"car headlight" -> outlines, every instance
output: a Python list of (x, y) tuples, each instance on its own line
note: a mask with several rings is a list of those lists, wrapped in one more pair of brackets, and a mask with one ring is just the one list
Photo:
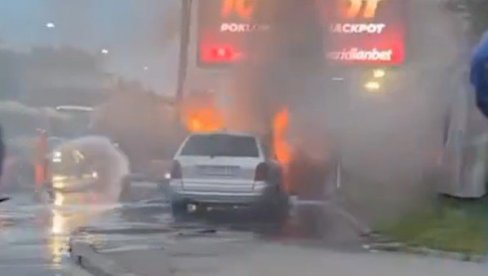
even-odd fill
[(164, 177), (166, 180), (170, 180), (171, 178), (171, 174), (172, 173), (169, 172), (165, 173)]
[(68, 177), (63, 175), (53, 175), (52, 178), (52, 187), (56, 189), (64, 189), (67, 185)]
[(55, 163), (61, 163), (62, 161), (62, 152), (58, 151), (54, 151), (56, 152), (53, 152), (52, 157), (52, 162)]

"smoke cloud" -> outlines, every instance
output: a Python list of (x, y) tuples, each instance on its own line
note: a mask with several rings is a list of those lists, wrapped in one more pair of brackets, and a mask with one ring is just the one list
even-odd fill
[(98, 174), (98, 181), (89, 184), (94, 186), (90, 191), (98, 191), (103, 203), (114, 203), (118, 202), (122, 189), (123, 180), (129, 173), (129, 163), (126, 156), (116, 149), (114, 145), (107, 138), (99, 136), (89, 136), (66, 142), (55, 149), (68, 156), (72, 156), (74, 150), (78, 150), (83, 154), (85, 163)]
[[(290, 110), (291, 122), (287, 140), (297, 151), (305, 152), (319, 160), (341, 159), (344, 179), (341, 194), (347, 205), (370, 222), (394, 217), (420, 204), (428, 202), (434, 194), (435, 179), (430, 177), (437, 169), (435, 161), (442, 149), (445, 113), (453, 87), (446, 89), (446, 84), (452, 76), (459, 75), (450, 65), (462, 61), (464, 35), (451, 27), (457, 20), (444, 10), (438, 1), (410, 1), (408, 12), (409, 53), (406, 64), (397, 68), (388, 69), (388, 78), (383, 92), (378, 94), (368, 94), (362, 87), (363, 76), (367, 69), (361, 68), (341, 68), (323, 62), (327, 42), (315, 3), (311, 0), (270, 0), (274, 27), (269, 38), (249, 41), (248, 46), (252, 55), (247, 62), (235, 69), (230, 91), (234, 92), (235, 104), (228, 109), (228, 119), (235, 128), (263, 134), (268, 131), (273, 114), (285, 106)], [(457, 78), (458, 87), (464, 79)]]

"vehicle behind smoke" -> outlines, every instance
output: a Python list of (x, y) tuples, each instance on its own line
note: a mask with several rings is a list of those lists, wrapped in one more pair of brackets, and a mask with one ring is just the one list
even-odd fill
[(56, 110), (62, 114), (68, 115), (69, 119), (68, 123), (64, 124), (61, 128), (57, 129), (58, 132), (57, 135), (68, 139), (74, 139), (87, 134), (90, 130), (92, 116), (94, 109), (90, 107), (82, 106), (76, 106), (67, 105), (56, 107)]
[(90, 136), (68, 141), (55, 148), (51, 153), (49, 159), (49, 175), (50, 181), (47, 188), (56, 203), (56, 197), (60, 194), (67, 198), (71, 195), (78, 194), (84, 194), (88, 196), (94, 196), (108, 202), (114, 202), (118, 201), (121, 193), (124, 180), (129, 173), (129, 167), (127, 159), (123, 153), (106, 137)]

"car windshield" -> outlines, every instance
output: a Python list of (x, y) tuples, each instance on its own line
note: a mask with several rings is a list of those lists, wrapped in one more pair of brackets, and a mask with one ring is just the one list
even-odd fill
[(259, 157), (259, 153), (257, 145), (256, 138), (244, 136), (220, 135), (197, 135), (189, 138), (187, 142), (184, 146), (181, 152), (181, 156), (209, 156), (213, 157), (217, 156), (230, 157)]

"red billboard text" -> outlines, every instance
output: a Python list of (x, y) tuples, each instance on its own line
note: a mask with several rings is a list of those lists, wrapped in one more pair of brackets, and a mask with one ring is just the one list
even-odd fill
[[(323, 20), (325, 45), (324, 58), (335, 63), (357, 65), (395, 65), (402, 64), (405, 58), (405, 4), (408, 0), (317, 0), (319, 14)], [(273, 5), (278, 5), (280, 1), (254, 0), (198, 0), (199, 7), (198, 34), (198, 60), (200, 65), (231, 65), (246, 59), (248, 55), (245, 45), (249, 41), (258, 40), (266, 36), (273, 27), (270, 18)]]

